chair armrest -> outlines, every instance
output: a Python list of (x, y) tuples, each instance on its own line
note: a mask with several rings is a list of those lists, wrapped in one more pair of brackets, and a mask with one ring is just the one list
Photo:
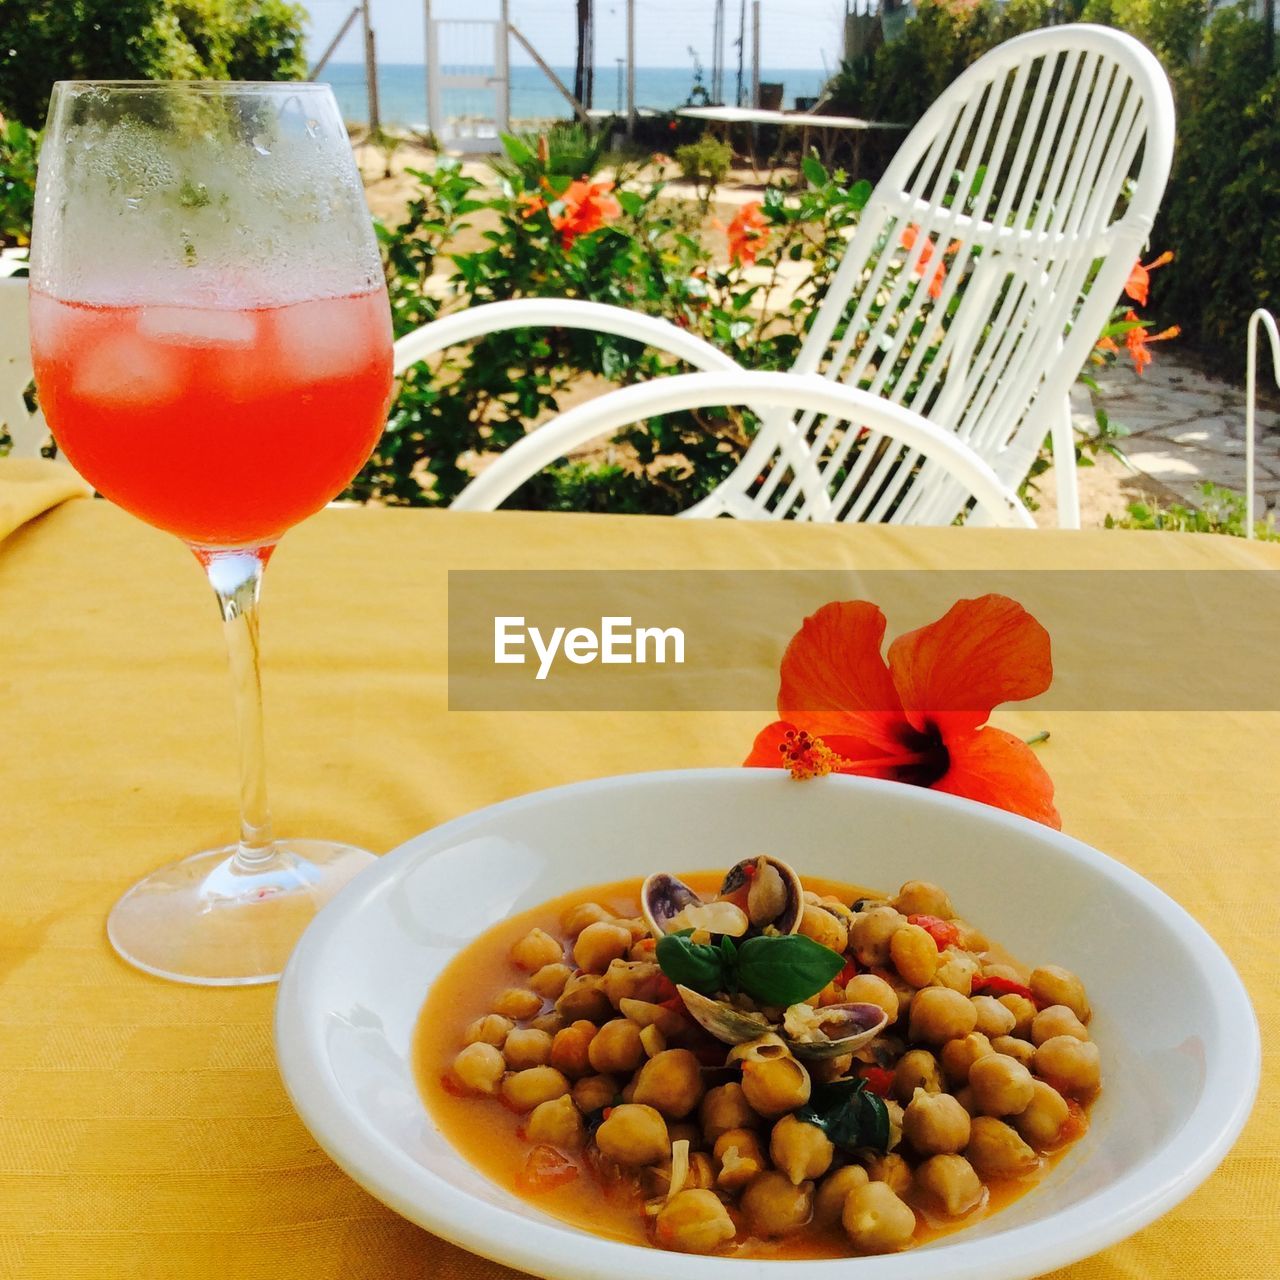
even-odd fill
[(702, 370), (737, 370), (741, 366), (713, 345), (665, 320), (606, 304), (561, 298), (526, 298), (487, 304), (451, 314), (412, 331), (395, 342), (394, 370), (397, 374), (438, 351), (497, 331), (533, 327), (556, 327), (589, 330), (632, 339), (675, 356)]
[(940, 465), (974, 497), (993, 525), (1034, 528), (1033, 518), (1015, 494), (971, 447), (919, 414), (864, 391), (811, 374), (737, 371), (675, 375), (618, 390), (576, 407), (525, 436), (485, 469), (452, 503), (453, 510), (493, 510), (523, 482), (566, 453), (602, 435), (611, 435), (622, 427), (658, 414), (719, 406), (742, 405), (810, 411), (854, 423), (907, 446)]

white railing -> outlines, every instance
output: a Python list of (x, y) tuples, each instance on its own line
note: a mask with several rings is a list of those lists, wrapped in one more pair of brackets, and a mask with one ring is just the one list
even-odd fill
[(1270, 344), (1273, 373), (1278, 388), (1280, 388), (1280, 334), (1275, 317), (1264, 309), (1259, 308), (1253, 312), (1249, 319), (1247, 333), (1246, 406), (1246, 538), (1255, 537), (1255, 456), (1256, 382), (1258, 331), (1260, 326), (1265, 329)]

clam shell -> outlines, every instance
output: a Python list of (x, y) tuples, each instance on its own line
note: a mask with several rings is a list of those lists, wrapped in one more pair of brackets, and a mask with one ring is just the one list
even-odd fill
[(715, 1038), (728, 1045), (737, 1045), (756, 1039), (773, 1029), (763, 1015), (739, 1010), (728, 1004), (705, 996), (683, 985), (678, 985), (677, 989), (689, 1014)]
[[(780, 934), (792, 934), (797, 933), (803, 911), (803, 887), (798, 875), (790, 865), (783, 861), (766, 855), (764, 860), (780, 874), (787, 891), (787, 901), (782, 913), (769, 922)], [(739, 891), (748, 884), (747, 867), (755, 864), (759, 860), (753, 857), (741, 861), (728, 870), (720, 889), (720, 897), (726, 897)]]
[(641, 887), (641, 912), (654, 938), (660, 938), (670, 932), (670, 921), (687, 906), (701, 904), (703, 900), (696, 892), (676, 877), (666, 872), (658, 872), (647, 877)]
[(818, 1060), (850, 1054), (867, 1045), (881, 1033), (888, 1021), (887, 1013), (879, 1006), (869, 1003), (827, 1005), (818, 1011), (818, 1029), (826, 1036), (826, 1040), (801, 1040), (785, 1037), (794, 1055), (800, 1059)]

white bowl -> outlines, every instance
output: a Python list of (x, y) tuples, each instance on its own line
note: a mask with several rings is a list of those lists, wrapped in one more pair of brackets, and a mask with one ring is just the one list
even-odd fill
[[(799, 785), (781, 771), (733, 769), (644, 774), (605, 779), (532, 794), (474, 813), (411, 840), (362, 874), (317, 916), (291, 959), (280, 985), (276, 1018), (276, 1051), (286, 1086), (304, 1122), (331, 1157), (358, 1182), (403, 1216), (474, 1252), (554, 1280), (760, 1280), (833, 1280), (852, 1266), (860, 1280), (1019, 1280), (1069, 1263), (1123, 1239), (1181, 1201), (1217, 1166), (1240, 1132), (1256, 1091), (1261, 1059), (1257, 1026), (1246, 993), (1222, 951), (1182, 909), (1137, 874), (1074, 839), (989, 807), (898, 784), (835, 776)], [(907, 1254), (848, 1261), (763, 1261), (668, 1254), (593, 1237), (550, 1217), (486, 1179), (448, 1144), (423, 1107), (410, 1068), (411, 1033), (428, 987), (455, 952), (496, 921), (576, 888), (660, 869), (718, 868), (766, 850), (801, 870), (891, 891), (908, 877), (934, 880), (947, 887), (962, 913), (1028, 963), (1061, 963), (1083, 976), (1096, 1012), (1091, 1028), (1102, 1053), (1104, 1084), (1088, 1133), (1034, 1190), (986, 1221)]]

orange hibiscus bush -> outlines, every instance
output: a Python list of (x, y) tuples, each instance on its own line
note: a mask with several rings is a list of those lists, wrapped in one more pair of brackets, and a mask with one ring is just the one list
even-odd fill
[(895, 638), (884, 657), (885, 615), (867, 601), (831, 602), (806, 619), (782, 658), (777, 720), (758, 733), (745, 766), (788, 768), (798, 779), (834, 772), (881, 778), (922, 786), (992, 805), (1060, 829), (1052, 781), (1031, 748), (1022, 739), (986, 723), (997, 704), (1031, 698), (1045, 691), (1053, 679), (1049, 634), (1021, 605), (1001, 595), (958, 601), (941, 619)]
[[(1141, 375), (1153, 361), (1148, 344), (1175, 338), (1182, 332), (1179, 325), (1169, 326), (1153, 334), (1150, 325), (1142, 319), (1132, 307), (1120, 306), (1113, 312), (1111, 322), (1106, 326), (1095, 347), (1101, 357), (1118, 355), (1123, 343), (1137, 373)], [(1150, 272), (1173, 261), (1173, 252), (1166, 251), (1147, 264), (1138, 261), (1131, 271), (1124, 289), (1124, 295), (1139, 306), (1145, 307), (1149, 304)]]

